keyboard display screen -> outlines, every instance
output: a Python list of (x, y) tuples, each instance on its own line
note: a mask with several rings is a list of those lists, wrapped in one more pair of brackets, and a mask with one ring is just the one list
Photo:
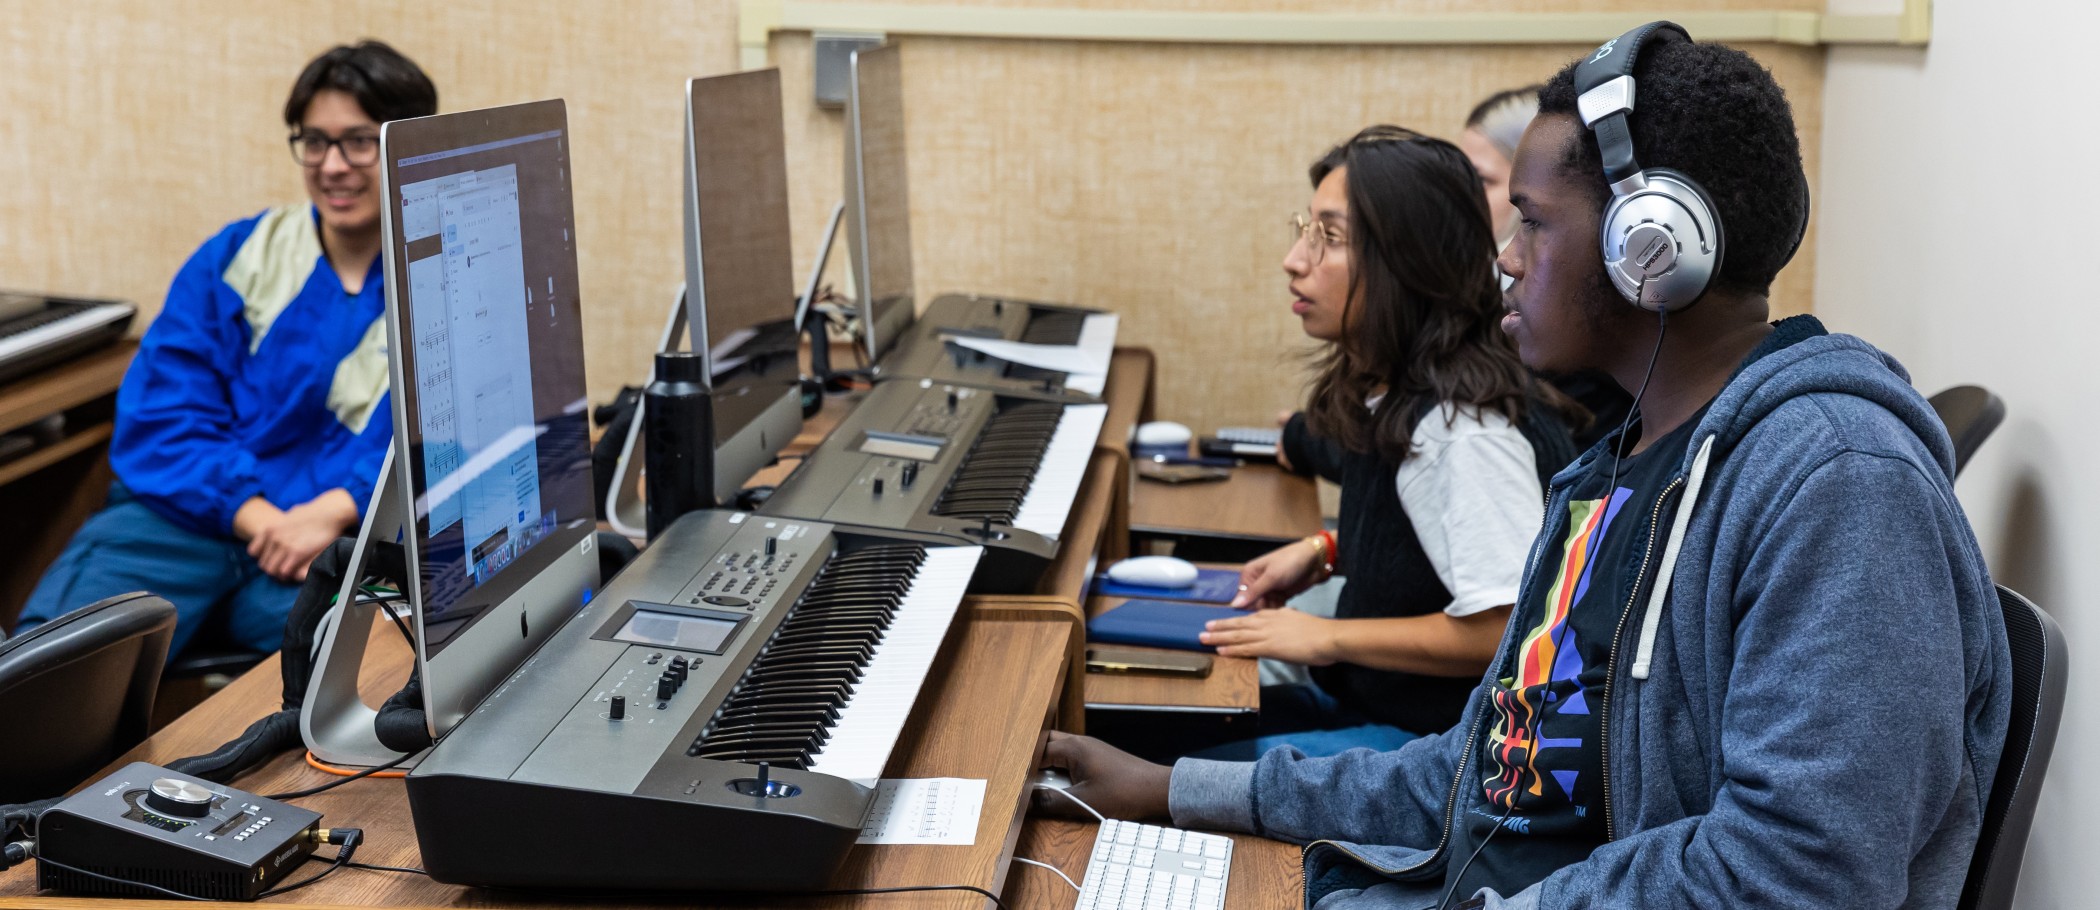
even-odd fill
[(881, 457), (897, 457), (913, 459), (924, 463), (938, 460), (942, 446), (940, 440), (926, 437), (868, 431), (860, 449), (864, 453)]
[(700, 616), (636, 609), (630, 618), (612, 637), (616, 640), (634, 644), (658, 646), (713, 653), (718, 653), (739, 624), (735, 621)]

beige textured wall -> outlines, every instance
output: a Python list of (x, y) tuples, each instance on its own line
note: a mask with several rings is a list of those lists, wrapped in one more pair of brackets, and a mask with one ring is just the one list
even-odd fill
[[(447, 111), (558, 96), (568, 99), (575, 144), (579, 244), (593, 396), (637, 380), (682, 270), (677, 202), (681, 80), (736, 68), (735, 1), (282, 3), (271, 0), (80, 0), (65, 4), (9, 3), (0, 36), (21, 77), (0, 82), (0, 252), (0, 286), (129, 297), (152, 314), (180, 261), (221, 224), (300, 194), (297, 170), (283, 150), (280, 104), (299, 65), (330, 44), (369, 35), (390, 41), (430, 70)], [(1283, 302), (1284, 218), (1306, 201), (1305, 165), (1334, 142), (1377, 120), (1453, 136), (1474, 100), (1498, 88), (1539, 80), (1585, 48), (1524, 46), (1393, 48), (1227, 46), (903, 38), (918, 291), (966, 290), (1101, 305), (1124, 313), (1124, 342), (1152, 346), (1161, 356), (1160, 412), (1199, 427), (1262, 421), (1300, 396), (1305, 344)], [(771, 54), (783, 71), (798, 283), (840, 186), (841, 115), (811, 106), (809, 35), (779, 33)], [(1148, 0), (1156, 9), (1346, 11), (1622, 11), (1657, 8), (1646, 0), (1403, 0), (1399, 2)], [(1752, 46), (1791, 91), (1814, 175), (1825, 52), (1816, 48)], [(1781, 311), (1809, 309), (1814, 239), (1774, 290)], [(1687, 10), (1818, 9), (1817, 0), (1678, 0)], [(1058, 0), (1063, 7), (1129, 8), (1127, 0)], [(1023, 0), (976, 0), (998, 6), (1041, 5)]]
[(306, 61), (331, 45), (367, 36), (385, 39), (422, 64), (438, 85), (442, 110), (455, 111), (553, 97), (566, 97), (574, 140), (581, 282), (594, 396), (640, 378), (672, 294), (683, 277), (679, 192), (684, 80), (736, 69), (735, 0), (543, 2), (281, 2), (274, 0), (92, 0), (46, 4), (8, 1), (0, 18), (0, 43), (12, 63), (11, 78), (0, 79), (0, 157), (8, 177), (0, 183), (0, 286), (116, 296), (136, 301), (152, 316), (181, 261), (220, 226), (278, 202), (303, 199), (299, 171), (285, 149), (281, 109), (292, 80)]

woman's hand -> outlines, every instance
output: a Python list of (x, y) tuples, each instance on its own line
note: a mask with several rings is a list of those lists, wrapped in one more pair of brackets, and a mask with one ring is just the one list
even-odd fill
[[(1043, 767), (1065, 768), (1073, 784), (1067, 791), (1108, 818), (1131, 820), (1166, 820), (1170, 817), (1168, 795), (1172, 768), (1140, 759), (1093, 738), (1051, 731), (1043, 756)], [(1048, 814), (1082, 820), (1092, 817), (1070, 799), (1038, 788), (1033, 794), (1035, 808)]]
[(1276, 549), (1243, 566), (1240, 578), (1240, 591), (1231, 603), (1231, 607), (1269, 609), (1283, 606), (1289, 599), (1306, 590), (1316, 583), (1323, 564), (1324, 552), (1306, 541), (1299, 541)]
[(1295, 609), (1285, 608), (1253, 612), (1247, 615), (1211, 621), (1199, 638), (1202, 643), (1215, 647), (1222, 657), (1265, 657), (1308, 666), (1326, 666), (1341, 661), (1340, 636), (1343, 630), (1342, 621), (1315, 616)]

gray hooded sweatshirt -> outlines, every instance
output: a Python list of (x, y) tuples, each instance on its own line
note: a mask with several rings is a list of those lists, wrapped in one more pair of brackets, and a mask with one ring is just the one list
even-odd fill
[[(1977, 543), (1951, 488), (1952, 448), (1944, 429), (1896, 361), (1855, 337), (1827, 334), (1810, 316), (1784, 320), (1724, 388), (1694, 432), (1635, 597), (1619, 619), (1602, 713), (1607, 843), (1515, 896), (1489, 895), (1489, 908), (1763, 907), (1952, 908), (1962, 888), (2008, 725), (2011, 660), (1995, 594)], [(1495, 662), (1455, 728), (1383, 754), (1361, 749), (1319, 760), (1282, 747), (1249, 764), (1184, 759), (1174, 768), (1170, 804), (1176, 825), (1245, 831), (1305, 845), (1306, 905), (1325, 909), (1433, 907), (1452, 858), (1444, 848), (1455, 809), (1479, 799), (1478, 739), (1486, 735), (1485, 695), (1511, 658), (1519, 637), (1506, 632)], [(1541, 552), (1565, 535), (1567, 488), (1603, 450), (1600, 444), (1556, 476), (1519, 603), (1529, 603)]]

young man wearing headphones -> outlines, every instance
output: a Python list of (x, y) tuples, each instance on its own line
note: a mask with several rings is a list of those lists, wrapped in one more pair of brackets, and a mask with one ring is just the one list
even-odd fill
[(1637, 397), (1636, 417), (1552, 479), (1546, 517), (1496, 660), (1455, 728), (1387, 753), (1358, 750), (1319, 760), (1278, 748), (1252, 764), (1183, 760), (1171, 769), (1142, 762), (1095, 741), (1053, 734), (1044, 763), (1070, 770), (1074, 794), (1114, 817), (1169, 817), (1182, 828), (1226, 828), (1311, 844), (1305, 859), (1307, 904), (1321, 910), (1442, 907), (1946, 907), (1960, 895), (2008, 723), (2010, 659), (1993, 589), (1973, 535), (1952, 493), (1952, 444), (1893, 359), (1804, 315), (1768, 325), (1767, 289), (1806, 228), (1807, 194), (1791, 112), (1772, 76), (1747, 56), (1658, 22), (1630, 32), (1561, 72), (1547, 87), (1516, 159), (1510, 191), (1523, 225), (1500, 263), (1514, 279), (1504, 326), (1535, 370), (1603, 369)]

